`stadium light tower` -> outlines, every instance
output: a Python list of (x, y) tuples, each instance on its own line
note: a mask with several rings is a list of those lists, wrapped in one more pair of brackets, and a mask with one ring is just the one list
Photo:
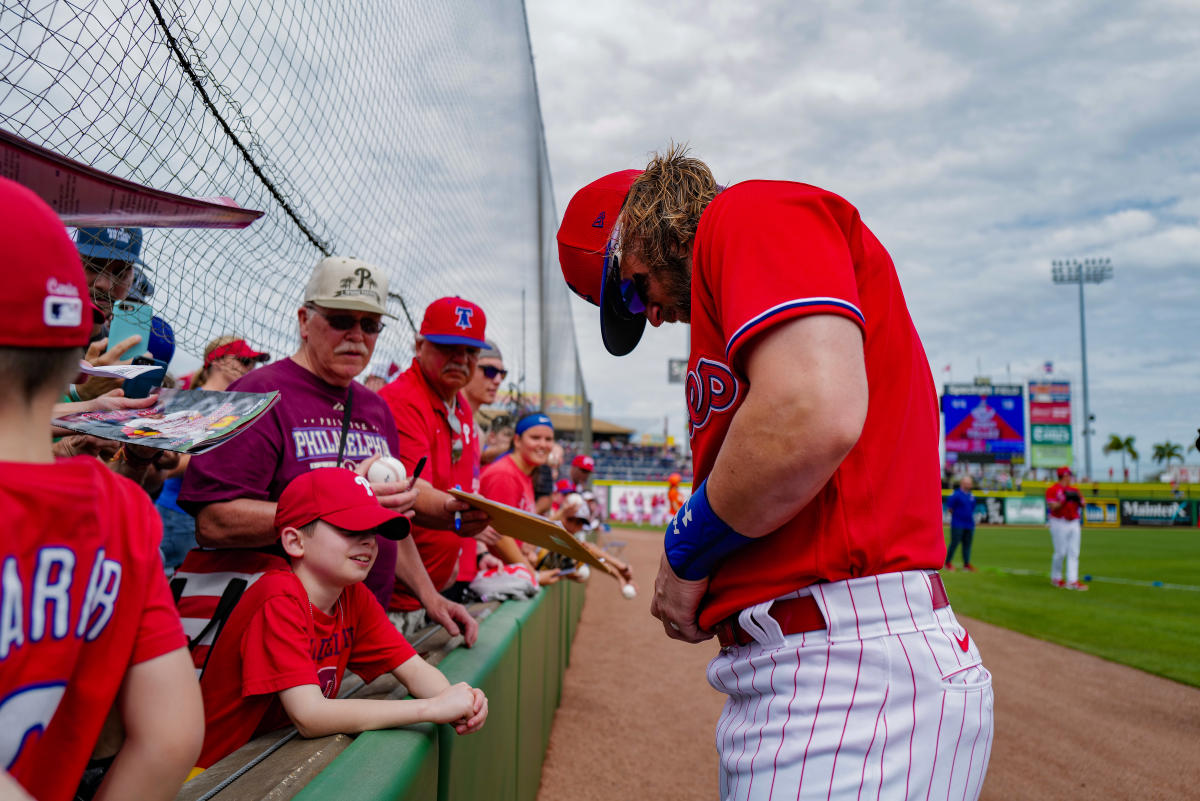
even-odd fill
[(1090, 439), (1092, 418), (1089, 405), (1084, 290), (1084, 283), (1100, 283), (1113, 277), (1113, 269), (1109, 258), (1102, 259), (1068, 260), (1052, 260), (1052, 277), (1055, 284), (1078, 284), (1081, 340), (1083, 408), (1084, 416), (1084, 448), (1086, 478), (1093, 480)]

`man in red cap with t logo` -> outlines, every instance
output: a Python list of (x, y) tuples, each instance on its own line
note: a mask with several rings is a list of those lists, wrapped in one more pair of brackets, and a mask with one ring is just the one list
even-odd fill
[[(470, 491), (478, 490), (480, 444), (469, 403), (461, 391), (474, 374), (481, 349), (485, 347), (486, 316), (480, 306), (458, 297), (443, 297), (428, 305), (416, 341), (412, 366), (378, 392), (390, 408), (397, 427), (398, 455), (410, 475), (420, 460), (427, 460), (419, 482), (422, 489), (414, 507), (413, 538), (434, 588), (447, 591), (457, 578), (461, 552), (464, 547), (475, 553), (475, 535), (487, 528), (488, 516), (455, 499), (445, 491), (457, 487)], [(398, 580), (389, 606), (393, 619), (409, 637), (428, 623), (420, 599), (403, 580)]]

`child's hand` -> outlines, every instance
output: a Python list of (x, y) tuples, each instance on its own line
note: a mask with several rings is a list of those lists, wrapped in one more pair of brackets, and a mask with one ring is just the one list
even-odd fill
[(461, 682), (444, 689), (436, 695), (427, 699), (428, 709), (428, 719), (435, 723), (452, 723), (457, 725), (472, 718), (475, 713), (476, 701), (471, 687), (465, 683)]
[(471, 688), (473, 703), (473, 715), (453, 722), (453, 726), (459, 735), (473, 733), (482, 728), (488, 714), (488, 704), (486, 696), (481, 689)]

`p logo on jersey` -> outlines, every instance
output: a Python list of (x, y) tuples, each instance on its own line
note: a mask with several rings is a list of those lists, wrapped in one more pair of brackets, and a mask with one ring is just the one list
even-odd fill
[(725, 364), (702, 357), (698, 361), (695, 368), (688, 372), (686, 382), (686, 395), (692, 431), (704, 428), (713, 413), (719, 414), (733, 407), (738, 400), (740, 389), (737, 379)]

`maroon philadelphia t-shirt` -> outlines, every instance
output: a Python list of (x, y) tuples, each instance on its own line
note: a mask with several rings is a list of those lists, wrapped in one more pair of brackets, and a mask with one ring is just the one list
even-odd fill
[[(252, 371), (230, 385), (229, 390), (253, 392), (280, 391), (280, 400), (247, 430), (216, 449), (192, 457), (179, 494), (179, 505), (194, 516), (207, 504), (244, 498), (274, 502), (293, 478), (311, 469), (336, 466), (347, 389), (329, 384), (289, 358)], [(389, 457), (397, 453), (397, 429), (387, 404), (360, 383), (352, 382), (351, 423), (343, 457), (350, 468), (377, 452)], [(377, 536), (380, 551), (365, 584), (385, 607), (393, 589), (396, 542)]]

